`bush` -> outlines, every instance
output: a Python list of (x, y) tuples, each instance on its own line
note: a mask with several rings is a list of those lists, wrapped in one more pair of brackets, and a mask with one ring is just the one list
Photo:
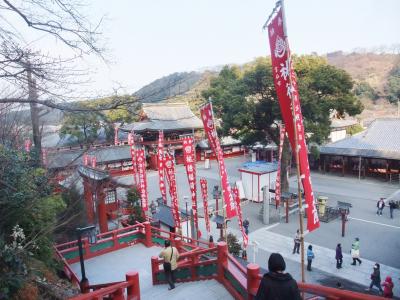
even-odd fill
[(137, 187), (133, 187), (127, 191), (127, 196), (128, 208), (130, 209), (131, 213), (128, 218), (128, 220), (129, 224), (134, 225), (136, 221), (137, 222), (141, 223), (145, 221), (145, 217), (143, 212), (142, 209), (140, 201), (141, 201), (141, 197), (139, 189)]
[(237, 238), (234, 234), (230, 233), (227, 236), (227, 241), (228, 249), (229, 253), (230, 253), (236, 256), (239, 256), (241, 249), (241, 247)]

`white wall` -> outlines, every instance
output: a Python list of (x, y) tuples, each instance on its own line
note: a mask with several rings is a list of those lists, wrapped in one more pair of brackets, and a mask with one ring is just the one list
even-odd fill
[[(262, 187), (266, 186), (268, 189), (276, 184), (275, 183), (277, 172), (263, 174), (259, 176), (243, 172), (241, 172), (243, 185), (244, 190), (246, 199), (259, 202), (262, 202)], [(258, 183), (258, 176), (260, 181)]]

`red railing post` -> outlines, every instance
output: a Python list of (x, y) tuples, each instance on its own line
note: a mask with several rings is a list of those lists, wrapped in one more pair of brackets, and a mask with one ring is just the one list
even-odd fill
[(251, 263), (247, 265), (247, 285), (248, 299), (251, 300), (255, 297), (252, 296), (257, 292), (260, 282), (259, 277), (260, 267), (256, 264)]
[(197, 278), (196, 266), (195, 265), (198, 261), (198, 256), (195, 254), (194, 253), (191, 257), (191, 276), (193, 280), (196, 280)]
[(159, 258), (156, 256), (152, 256), (151, 259), (152, 277), (152, 282), (154, 286), (157, 282), (157, 277), (156, 279), (157, 274), (159, 271)]
[(126, 281), (130, 283), (130, 284), (127, 288), (127, 300), (140, 300), (140, 292), (139, 277), (139, 273), (135, 271), (131, 271), (126, 274)]
[(145, 232), (145, 243), (144, 243), (146, 247), (152, 247), (153, 245), (152, 241), (151, 226), (150, 222), (147, 221), (147, 222), (142, 223), (144, 224)]
[(115, 230), (113, 231), (112, 231), (113, 247), (114, 249), (118, 249), (119, 244), (118, 240), (118, 236), (117, 236), (118, 234), (116, 230)]
[(218, 274), (217, 277), (218, 281), (222, 282), (224, 278), (224, 270), (227, 266), (228, 256), (228, 247), (226, 243), (227, 242), (218, 242), (217, 247), (218, 270)]

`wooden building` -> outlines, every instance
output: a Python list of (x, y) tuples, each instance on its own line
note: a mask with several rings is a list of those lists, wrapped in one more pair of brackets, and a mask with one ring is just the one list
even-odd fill
[(323, 172), (338, 172), (345, 176), (345, 174), (354, 174), (360, 177), (373, 176), (383, 177), (387, 180), (399, 180), (400, 170), (400, 118), (384, 118), (377, 119), (364, 131), (347, 138), (325, 145), (320, 148), (320, 167)]

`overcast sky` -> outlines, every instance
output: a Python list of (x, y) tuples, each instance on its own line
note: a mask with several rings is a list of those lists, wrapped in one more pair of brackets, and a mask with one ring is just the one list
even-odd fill
[[(88, 0), (90, 5), (88, 12), (94, 21), (103, 15), (107, 15), (102, 30), (107, 41), (107, 46), (110, 50), (109, 55), (115, 63), (105, 66), (102, 62), (90, 60), (92, 68), (96, 75), (90, 88), (105, 91), (109, 90), (119, 82), (124, 86), (126, 92), (131, 92), (156, 79), (174, 72), (196, 70), (203, 67), (234, 63), (241, 63), (249, 61), (256, 57), (269, 55), (269, 46), (266, 32), (261, 29), (276, 2), (272, 0), (140, 0)], [(400, 0), (285, 0), (289, 40), (293, 53), (301, 54), (315, 52), (321, 54), (338, 50), (350, 51), (357, 47), (370, 48), (374, 46), (400, 44)]]

